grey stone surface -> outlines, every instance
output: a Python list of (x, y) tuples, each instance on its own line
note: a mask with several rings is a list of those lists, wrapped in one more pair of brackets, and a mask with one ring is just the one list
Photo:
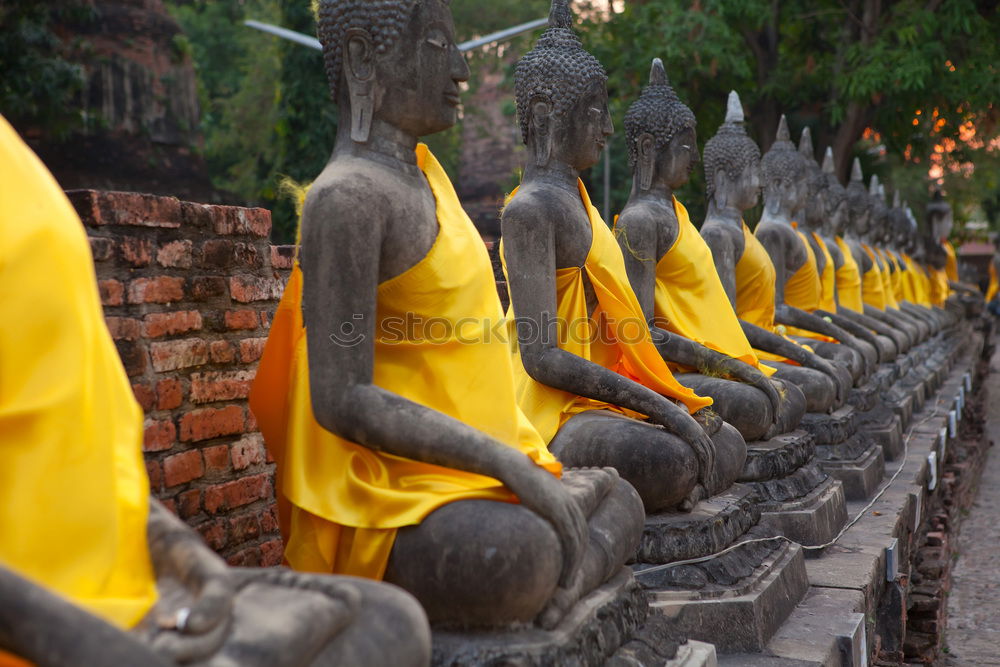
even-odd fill
[(865, 606), (864, 598), (860, 591), (852, 590), (812, 587), (809, 593), (767, 645), (766, 652), (778, 657), (801, 660), (809, 663), (833, 667), (844, 665), (861, 665), (860, 654), (867, 650), (858, 625), (863, 625)]
[(827, 476), (807, 497), (782, 503), (771, 503), (764, 506), (759, 525), (804, 545), (812, 546), (826, 543), (834, 537), (846, 523), (848, 518), (842, 484), (837, 480)]
[(843, 484), (845, 496), (848, 501), (857, 500), (866, 500), (872, 497), (881, 485), (885, 470), (884, 456), (881, 447), (872, 440), (870, 445), (854, 460), (835, 459), (821, 461), (820, 465), (822, 469)]

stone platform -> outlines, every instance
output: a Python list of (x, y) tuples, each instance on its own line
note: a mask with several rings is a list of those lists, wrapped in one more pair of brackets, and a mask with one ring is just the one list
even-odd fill
[(800, 426), (814, 437), (816, 444), (816, 456), (821, 469), (843, 483), (846, 500), (863, 500), (871, 497), (877, 489), (884, 475), (884, 457), (881, 446), (864, 430), (859, 430), (859, 413), (852, 405), (846, 405), (831, 414), (812, 413), (805, 415)]

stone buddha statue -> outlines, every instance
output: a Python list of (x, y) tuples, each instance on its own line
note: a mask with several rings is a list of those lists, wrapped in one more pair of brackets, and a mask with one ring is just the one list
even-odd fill
[[(250, 400), (276, 464), (286, 560), (294, 569), (357, 575), (394, 583), (416, 596), (437, 628), (501, 627), (536, 622), (551, 629), (579, 599), (618, 574), (638, 543), (644, 515), (636, 491), (612, 470), (565, 471), (518, 406), (509, 342), (494, 333), (503, 316), (487, 251), (440, 164), (418, 138), (450, 128), (458, 119), (460, 85), (470, 73), (456, 45), (451, 11), (446, 0), (320, 0), (318, 18), (328, 80), (342, 119), (331, 159), (311, 187), (303, 209), (301, 253), (277, 311)], [(697, 476), (693, 455), (688, 456), (688, 477)]]
[(824, 187), (818, 188), (818, 197), (822, 210), (823, 221), (820, 233), (833, 262), (836, 287), (836, 298), (839, 314), (853, 319), (875, 333), (880, 362), (890, 360), (896, 356), (902, 342), (897, 342), (896, 337), (905, 342), (903, 334), (884, 323), (864, 314), (860, 270), (843, 236), (848, 224), (848, 207), (846, 191), (837, 178), (832, 149), (828, 147), (825, 154), (821, 172), (826, 182)]
[[(756, 353), (766, 364), (778, 369), (774, 377), (789, 381), (804, 391), (809, 412), (824, 412), (841, 404), (852, 381), (845, 368), (830, 362), (776, 332), (773, 266), (769, 257), (743, 221), (743, 212), (757, 204), (760, 191), (760, 150), (743, 128), (743, 110), (737, 94), (731, 91), (728, 102), (726, 120), (705, 146), (704, 163), (709, 202), (707, 216), (700, 233), (711, 250), (717, 273), (744, 332)], [(798, 364), (776, 363), (791, 360)]]
[(510, 290), (512, 324), (516, 321), (520, 403), (526, 414), (549, 444), (549, 449), (567, 466), (612, 466), (638, 490), (648, 513), (692, 507), (696, 501), (730, 487), (743, 467), (745, 444), (738, 431), (705, 408), (713, 402), (679, 383), (656, 347), (645, 316), (629, 284), (624, 258), (613, 234), (593, 206), (578, 174), (596, 164), (613, 129), (607, 102), (606, 75), (600, 63), (584, 49), (573, 31), (565, 0), (555, 0), (548, 28), (531, 52), (521, 59), (514, 74), (519, 125), (529, 155), (521, 183), (503, 210), (501, 254)]
[(0, 339), (4, 389), (0, 398), (0, 524), (0, 664), (51, 666), (78, 665), (276, 665), (385, 664), (426, 665), (430, 657), (430, 635), (426, 617), (414, 598), (395, 587), (376, 582), (271, 569), (230, 568), (189, 528), (149, 495), (149, 484), (142, 454), (143, 416), (109, 333), (94, 282), (94, 262), (80, 220), (53, 178), (7, 122), (0, 117), (0, 162), (6, 195), (0, 203), (0, 228), (7, 242), (0, 251), (0, 290), (6, 295), (0, 308), (5, 320), (23, 323), (6, 329)]
[(776, 371), (760, 362), (743, 332), (716, 271), (711, 252), (691, 222), (683, 205), (673, 196), (674, 189), (684, 184), (698, 158), (694, 114), (681, 102), (669, 84), (661, 60), (653, 60), (649, 85), (625, 115), (625, 127), (633, 173), (632, 193), (615, 226), (631, 284), (661, 353), (678, 373), (676, 379), (699, 394), (712, 397), (715, 411), (738, 430), (748, 442), (793, 430), (805, 412), (805, 399), (798, 387), (768, 378)]
[(939, 322), (932, 312), (920, 303), (920, 290), (917, 282), (918, 278), (912, 259), (908, 257), (905, 250), (909, 241), (915, 230), (908, 215), (899, 190), (895, 190), (893, 204), (889, 211), (886, 232), (884, 236), (884, 249), (896, 269), (894, 276), (897, 301), (901, 310), (909, 315), (922, 329), (921, 338), (925, 339), (930, 335), (937, 332)]
[(800, 177), (805, 170), (805, 161), (790, 140), (787, 123), (783, 116), (779, 124), (775, 142), (761, 162), (764, 197), (764, 210), (755, 234), (775, 265), (775, 321), (792, 328), (792, 334), (810, 340), (809, 344), (819, 355), (846, 363), (856, 381), (874, 362), (876, 351), (842, 328), (812, 313), (819, 307), (822, 289), (814, 254), (793, 218), (805, 207), (805, 184)]
[(960, 293), (968, 296), (977, 297), (981, 296), (975, 286), (962, 281), (959, 274), (957, 254), (953, 245), (949, 239), (954, 223), (952, 208), (948, 202), (944, 199), (944, 195), (940, 189), (936, 187), (927, 206), (927, 222), (933, 236), (938, 242), (945, 254), (945, 272), (950, 293)]

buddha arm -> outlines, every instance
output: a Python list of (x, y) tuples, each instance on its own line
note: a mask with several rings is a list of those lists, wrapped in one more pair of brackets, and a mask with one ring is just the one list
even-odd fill
[[(547, 519), (562, 540), (564, 564), (560, 585), (567, 586), (582, 557), (587, 533), (585, 518), (557, 479), (521, 452), (456, 419), (373, 384), (375, 323), (382, 247), (387, 222), (374, 212), (366, 190), (314, 186), (307, 199), (302, 225), (303, 292), (312, 409), (319, 424), (332, 433), (369, 448), (402, 457), (492, 477), (504, 483), (527, 507)], [(344, 323), (358, 323), (352, 345), (335, 340), (333, 334), (343, 331)]]
[(955, 291), (961, 292), (965, 294), (978, 296), (982, 294), (976, 287), (960, 282), (948, 280), (948, 283), (950, 288)]
[(544, 323), (548, 324), (550, 335), (519, 336), (530, 327), (518, 327), (520, 355), (526, 372), (538, 382), (570, 393), (620, 406), (643, 414), (686, 441), (700, 458), (702, 475), (714, 469), (714, 447), (702, 428), (686, 410), (656, 392), (609, 369), (558, 347), (553, 315), (558, 312), (555, 278), (556, 270), (555, 226), (560, 217), (570, 229), (569, 216), (579, 215), (576, 210), (563, 206), (552, 198), (524, 193), (522, 184), (522, 194), (509, 203), (502, 216), (502, 231), (511, 303), (517, 318), (537, 323), (536, 331)]
[(826, 320), (822, 317), (782, 303), (776, 306), (775, 315), (775, 321), (779, 323), (832, 337), (844, 344), (851, 347), (858, 347), (858, 340), (846, 330), (835, 324)]
[[(841, 392), (840, 376), (829, 361), (783, 337), (744, 320), (739, 320), (745, 334), (752, 347), (782, 356), (805, 367), (820, 371), (831, 378), (839, 393)], [(843, 397), (838, 395), (838, 402)]]
[(67, 665), (141, 665), (153, 667), (167, 667), (174, 663), (163, 658), (141, 642), (138, 637), (123, 631), (62, 597), (0, 565), (0, 616), (0, 649), (30, 661), (39, 667), (63, 667)]
[(853, 311), (847, 309), (833, 313), (820, 309), (813, 313), (823, 318), (829, 318), (832, 323), (840, 327), (856, 337), (869, 343), (877, 350), (879, 349), (878, 342), (871, 330), (855, 319)]

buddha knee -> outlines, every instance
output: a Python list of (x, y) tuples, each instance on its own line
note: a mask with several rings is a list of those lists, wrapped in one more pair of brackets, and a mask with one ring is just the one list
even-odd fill
[(449, 504), (434, 511), (419, 525), (400, 529), (390, 559), (385, 578), (413, 594), (423, 606), (432, 624), (468, 627), (487, 627), (519, 622), (531, 622), (543, 608), (555, 591), (562, 566), (562, 550), (558, 537), (548, 522), (523, 506), (483, 500), (466, 500)]
[(598, 507), (589, 518), (591, 548), (603, 555), (605, 579), (612, 576), (635, 552), (638, 547), (645, 519), (643, 502), (635, 488), (627, 481), (619, 478)]
[(794, 430), (800, 423), (807, 409), (807, 402), (804, 392), (794, 383), (779, 379), (774, 379), (773, 382), (777, 385), (781, 398), (779, 413), (775, 420), (774, 429), (770, 436), (774, 436)]
[(730, 487), (737, 479), (742, 472), (746, 460), (747, 450), (744, 438), (736, 428), (725, 422), (720, 429), (711, 437), (716, 449), (716, 468), (714, 476), (716, 483), (715, 493), (721, 492)]
[(637, 447), (623, 470), (619, 467), (619, 473), (632, 484), (642, 500), (646, 514), (669, 510), (680, 504), (693, 490), (699, 478), (699, 463), (691, 447), (680, 438), (661, 430), (655, 440), (642, 442), (643, 447)]
[(770, 401), (764, 393), (755, 387), (744, 383), (694, 374), (684, 374), (676, 376), (679, 382), (692, 389), (700, 395), (712, 397), (713, 401), (712, 409), (720, 415), (724, 421), (736, 428), (746, 441), (760, 440), (770, 428), (774, 420), (773, 409)]

